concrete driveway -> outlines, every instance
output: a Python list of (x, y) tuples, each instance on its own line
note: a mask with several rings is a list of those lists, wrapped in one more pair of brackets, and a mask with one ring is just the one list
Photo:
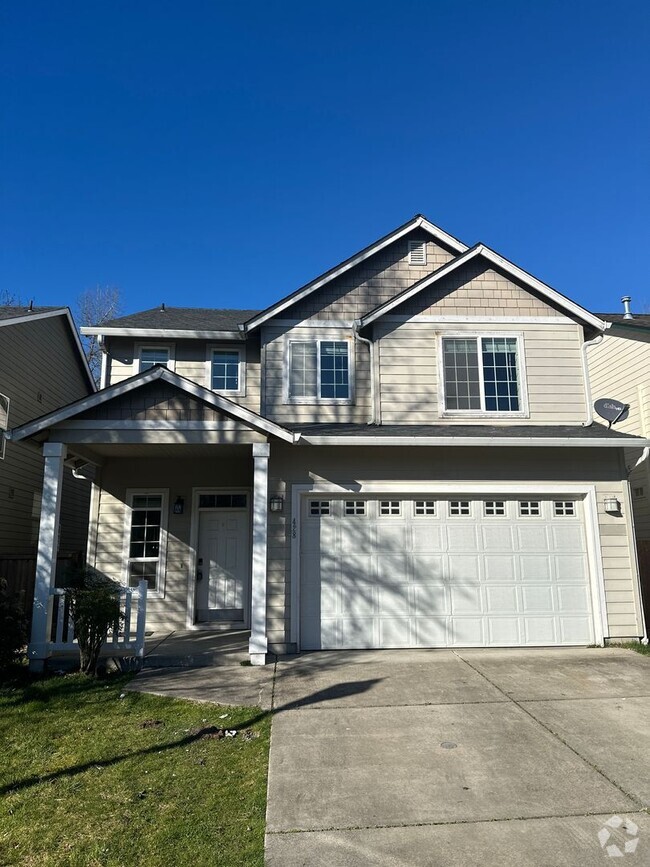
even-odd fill
[(650, 818), (645, 810), (650, 800), (650, 660), (625, 649), (583, 649), (343, 652), (306, 654), (279, 662), (276, 670), (267, 816), (267, 863), (268, 867), (398, 865), (402, 867), (494, 867), (536, 865), (547, 867), (592, 867), (624, 856), (629, 864), (650, 864)]

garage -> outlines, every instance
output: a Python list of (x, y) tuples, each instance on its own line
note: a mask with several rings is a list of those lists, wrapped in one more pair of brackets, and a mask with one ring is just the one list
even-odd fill
[(583, 503), (581, 497), (542, 497), (529, 494), (504, 500), (503, 495), (451, 496), (389, 494), (376, 496), (314, 494), (302, 497), (300, 545), (300, 645), (302, 649), (573, 645), (588, 645), (595, 641)]

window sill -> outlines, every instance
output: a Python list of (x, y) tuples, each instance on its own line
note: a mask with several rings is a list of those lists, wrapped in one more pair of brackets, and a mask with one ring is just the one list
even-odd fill
[(354, 400), (350, 398), (290, 398), (285, 401), (285, 405), (310, 405), (314, 406), (329, 405), (354, 405)]
[(445, 410), (440, 413), (440, 417), (444, 419), (526, 419), (530, 418), (529, 413), (523, 411), (511, 412), (504, 411), (500, 412), (493, 412), (473, 410), (465, 410), (467, 411), (455, 410), (453, 411)]

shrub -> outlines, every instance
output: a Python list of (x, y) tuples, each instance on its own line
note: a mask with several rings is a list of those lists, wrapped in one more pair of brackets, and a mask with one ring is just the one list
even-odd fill
[(108, 630), (123, 620), (119, 599), (120, 585), (104, 576), (86, 568), (80, 568), (68, 573), (67, 579), (66, 596), (69, 602), (70, 613), (80, 651), (80, 666), (83, 673), (92, 676), (96, 675), (101, 648), (106, 639)]
[(9, 592), (6, 579), (0, 577), (0, 670), (8, 668), (19, 656), (27, 640), (27, 621), (22, 609), (16, 602)]

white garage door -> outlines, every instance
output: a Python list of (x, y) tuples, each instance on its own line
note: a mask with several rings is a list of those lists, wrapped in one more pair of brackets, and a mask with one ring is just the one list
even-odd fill
[(582, 503), (580, 499), (448, 499), (395, 496), (372, 498), (329, 498), (322, 496), (304, 497), (301, 539), (300, 645), (303, 649), (590, 644), (594, 639)]

